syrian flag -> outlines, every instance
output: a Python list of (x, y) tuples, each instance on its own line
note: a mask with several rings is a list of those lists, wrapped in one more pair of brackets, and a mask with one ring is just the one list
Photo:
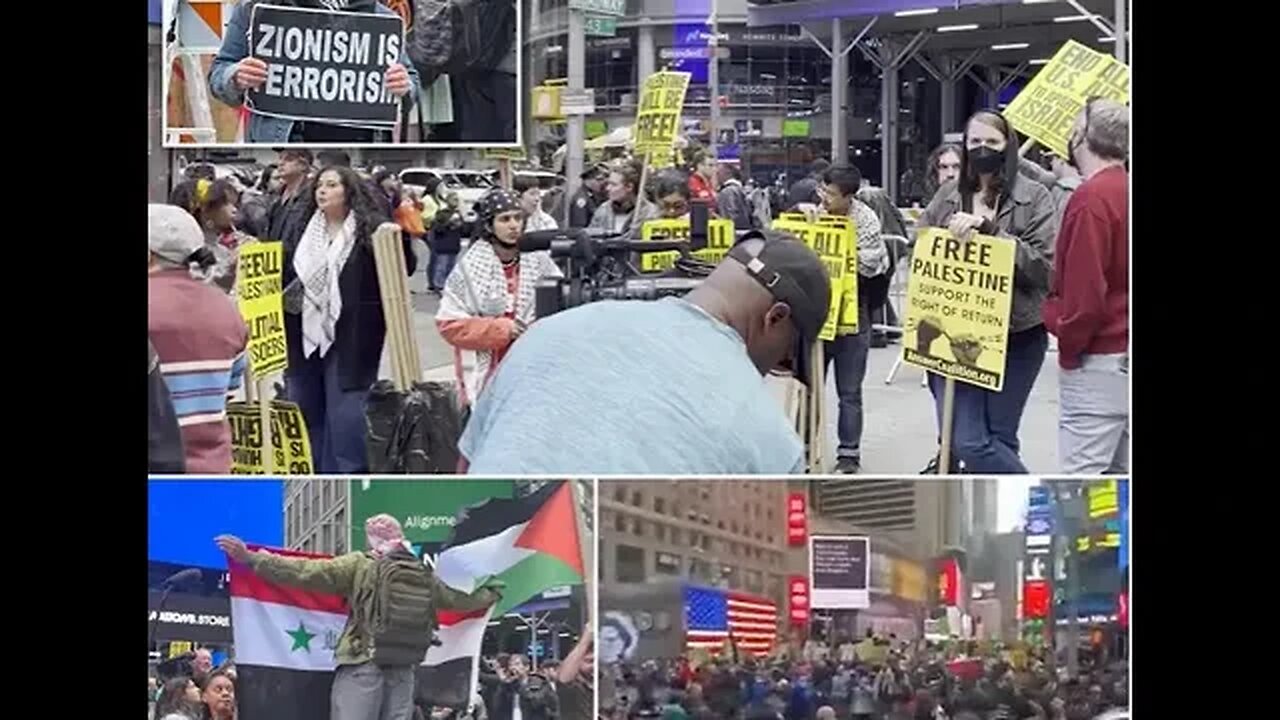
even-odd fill
[[(341, 596), (309, 591), (268, 582), (244, 565), (230, 561), (231, 575), (230, 583), (231, 615), (236, 659), (238, 720), (328, 720), (330, 708), (330, 690), (336, 665), (334, 654), (348, 615), (346, 599)], [(250, 546), (250, 549), (291, 557), (322, 559), (330, 556), (272, 548)]]
[(481, 646), (489, 618), (498, 618), (550, 588), (583, 583), (585, 575), (577, 509), (571, 482), (554, 481), (523, 497), (511, 499), (491, 499), (463, 510), (437, 558), (435, 573), (442, 582), (462, 592), (470, 592), (491, 576), (505, 583), (500, 601), (484, 611), (466, 614), (440, 612), (437, 637), (441, 644), (430, 649), (418, 674), (417, 695), (423, 704), (458, 707), (467, 705), (477, 691)]

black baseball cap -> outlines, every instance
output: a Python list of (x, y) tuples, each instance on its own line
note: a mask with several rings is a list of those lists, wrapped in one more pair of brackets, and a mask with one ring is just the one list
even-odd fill
[(580, 179), (585, 180), (600, 177), (605, 177), (609, 174), (609, 170), (608, 166), (602, 163), (595, 163), (584, 170), (580, 175)]
[[(779, 302), (785, 303), (791, 308), (791, 319), (799, 331), (794, 358), (793, 374), (807, 385), (807, 365), (810, 348), (817, 339), (829, 313), (831, 286), (829, 274), (818, 255), (806, 245), (788, 235), (762, 230), (753, 230), (743, 235), (727, 255), (742, 264), (749, 275), (758, 281)], [(752, 239), (762, 239), (765, 243), (755, 255), (743, 244)]]

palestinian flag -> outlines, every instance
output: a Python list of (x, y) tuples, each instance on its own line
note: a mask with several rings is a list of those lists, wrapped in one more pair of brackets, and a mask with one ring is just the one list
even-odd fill
[(418, 675), (417, 696), (426, 703), (444, 706), (466, 705), (477, 689), (481, 642), (490, 618), (498, 618), (550, 588), (583, 583), (585, 578), (577, 509), (571, 482), (553, 481), (526, 496), (512, 499), (491, 499), (461, 511), (452, 532), (438, 556), (435, 571), (440, 580), (459, 591), (470, 592), (491, 576), (506, 583), (501, 600), (488, 610), (466, 614), (440, 612), (437, 636), (441, 644), (430, 650)]
[[(334, 654), (348, 615), (346, 599), (340, 596), (318, 593), (268, 582), (244, 565), (231, 561), (230, 597), (232, 625), (236, 659), (238, 720), (328, 720), (330, 707), (330, 690), (336, 664)], [(329, 556), (272, 548), (250, 547), (254, 549), (291, 557), (324, 558)]]

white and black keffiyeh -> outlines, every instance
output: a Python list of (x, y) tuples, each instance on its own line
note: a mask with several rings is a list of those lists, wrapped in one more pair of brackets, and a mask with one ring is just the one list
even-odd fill
[(303, 286), (302, 329), (303, 339), (303, 357), (309, 357), (318, 351), (319, 357), (324, 357), (335, 340), (337, 323), (342, 311), (342, 303), (339, 280), (342, 271), (354, 247), (356, 236), (355, 214), (349, 212), (336, 236), (329, 237), (326, 220), (322, 212), (317, 211), (308, 222), (294, 256), (294, 268)]

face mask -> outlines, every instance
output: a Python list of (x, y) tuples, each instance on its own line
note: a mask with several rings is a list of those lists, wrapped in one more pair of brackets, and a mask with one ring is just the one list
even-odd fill
[(969, 163), (978, 174), (992, 174), (998, 172), (1004, 162), (1004, 153), (985, 146), (969, 150)]

